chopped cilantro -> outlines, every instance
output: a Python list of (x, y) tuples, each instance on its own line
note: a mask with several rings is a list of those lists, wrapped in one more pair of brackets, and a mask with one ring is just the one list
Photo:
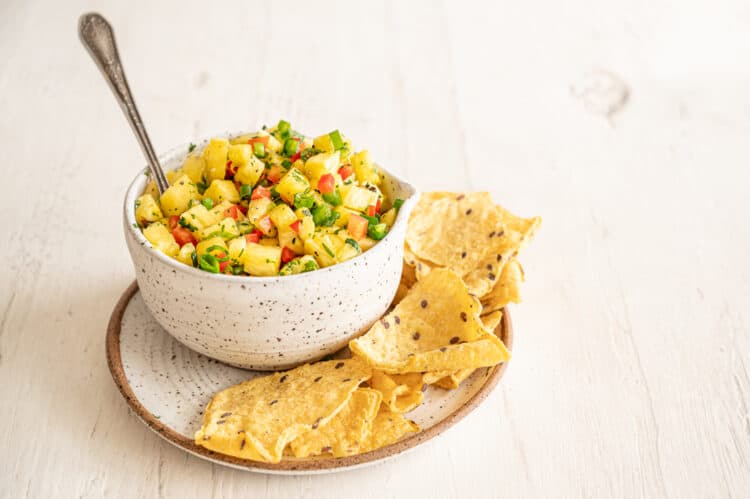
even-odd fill
[(213, 208), (214, 204), (213, 199), (209, 198), (206, 198), (202, 200), (203, 207), (204, 206), (207, 210), (211, 210)]
[(193, 143), (191, 142), (189, 145), (188, 152), (191, 153), (194, 151), (197, 146)]
[(361, 249), (357, 241), (353, 239), (349, 238), (347, 238), (345, 242), (347, 244), (348, 244), (356, 249), (358, 253), (361, 253)]
[(335, 258), (335, 255), (331, 249), (324, 243), (322, 243), (323, 248), (330, 257)]

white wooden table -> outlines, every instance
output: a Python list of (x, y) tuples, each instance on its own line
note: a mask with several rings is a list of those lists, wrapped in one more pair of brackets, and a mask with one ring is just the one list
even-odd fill
[[(750, 490), (750, 69), (750, 13), (745, 2), (540, 2), (468, 3), (240, 2), (121, 2), (5, 0), (0, 4), (0, 143), (3, 153), (0, 211), (4, 240), (0, 247), (0, 495), (7, 497), (510, 497), (748, 497)], [(340, 128), (385, 165), (408, 176), (420, 189), (489, 190), (502, 204), (522, 214), (544, 216), (544, 228), (522, 259), (526, 270), (525, 303), (512, 309), (517, 331), (515, 355), (505, 379), (484, 405), (453, 429), (411, 453), (382, 465), (338, 475), (299, 477), (264, 476), (225, 469), (184, 454), (155, 436), (132, 416), (111, 381), (104, 358), (104, 330), (114, 302), (135, 276), (121, 235), (120, 210), (125, 187), (145, 162), (114, 100), (76, 36), (77, 16), (86, 10), (99, 10), (113, 22), (132, 88), (157, 149), (224, 130), (250, 128), (285, 117), (297, 128), (313, 132)]]

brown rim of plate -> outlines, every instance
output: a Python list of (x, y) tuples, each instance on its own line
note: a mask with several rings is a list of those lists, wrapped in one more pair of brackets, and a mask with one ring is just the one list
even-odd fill
[[(390, 445), (366, 453), (339, 458), (327, 457), (285, 459), (278, 463), (271, 463), (242, 459), (214, 452), (195, 444), (194, 440), (183, 435), (166, 426), (142, 405), (131, 388), (124, 372), (120, 349), (120, 339), (121, 321), (128, 304), (138, 289), (137, 282), (133, 282), (125, 291), (114, 308), (107, 328), (106, 349), (108, 365), (114, 381), (129, 406), (144, 423), (163, 438), (191, 453), (215, 461), (219, 461), (231, 466), (251, 470), (264, 470), (280, 472), (313, 471), (352, 467), (381, 460), (414, 447), (440, 434), (462, 419), (481, 403), (495, 387), (506, 369), (507, 362), (490, 368), (482, 387), (460, 407), (441, 421), (429, 428)], [(495, 331), (510, 351), (512, 349), (513, 335), (512, 323), (507, 309), (503, 309), (502, 321)]]

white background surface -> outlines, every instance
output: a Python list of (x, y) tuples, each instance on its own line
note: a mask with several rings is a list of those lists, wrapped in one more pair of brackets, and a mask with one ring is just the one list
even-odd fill
[[(750, 378), (748, 373), (750, 282), (750, 8), (746, 2), (515, 2), (473, 3), (237, 2), (110, 3), (1, 0), (0, 7), (0, 147), (3, 152), (0, 263), (0, 494), (9, 497), (514, 497), (747, 497), (750, 492)], [(155, 146), (160, 149), (226, 129), (251, 128), (283, 117), (310, 134), (339, 128), (422, 189), (486, 189), (514, 212), (544, 216), (544, 228), (522, 259), (526, 270), (525, 302), (513, 309), (517, 335), (515, 355), (505, 378), (486, 403), (454, 429), (409, 454), (379, 466), (338, 475), (306, 477), (258, 476), (211, 465), (170, 447), (131, 416), (109, 377), (104, 356), (104, 333), (110, 310), (134, 276), (121, 233), (120, 204), (126, 186), (145, 162), (111, 94), (76, 38), (77, 16), (87, 10), (100, 10), (114, 23), (126, 71)], [(626, 86), (630, 95), (621, 111), (602, 116)], [(596, 70), (611, 72), (616, 79), (589, 76)]]

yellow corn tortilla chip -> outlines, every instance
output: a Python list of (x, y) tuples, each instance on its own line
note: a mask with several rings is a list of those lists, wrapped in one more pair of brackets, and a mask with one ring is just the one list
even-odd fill
[(486, 295), (480, 298), (483, 306), (482, 313), (485, 316), (499, 311), (510, 303), (520, 303), (521, 299), (520, 292), (520, 286), (524, 279), (524, 275), (523, 270), (519, 262), (516, 258), (511, 258), (504, 267), (497, 285)]
[(458, 388), (461, 382), (473, 374), (476, 369), (463, 369), (455, 372), (451, 374), (436, 381), (434, 385), (447, 390), (454, 389)]
[(391, 306), (395, 306), (405, 297), (409, 290), (417, 280), (416, 277), (414, 268), (406, 263), (404, 263), (400, 282), (395, 295), (391, 304)]
[(541, 218), (537, 217), (526, 219), (516, 216), (497, 204), (495, 207), (500, 217), (503, 228), (502, 232), (497, 232), (489, 245), (490, 250), (477, 267), (463, 276), (470, 293), (478, 296), (482, 296), (488, 293), (495, 287), (505, 265), (511, 258), (515, 257), (518, 253), (534, 236), (541, 224)]
[(243, 458), (278, 463), (286, 445), (304, 433), (324, 425), (344, 407), (361, 382), (368, 380), (372, 373), (371, 368), (359, 359), (353, 358), (307, 364), (291, 370), (253, 379), (228, 388), (216, 394), (206, 408), (203, 419), (203, 426), (195, 434), (195, 443), (216, 452)]
[(423, 401), (423, 393), (422, 391), (424, 384), (421, 373), (397, 374), (388, 374), (375, 370), (372, 377), (369, 382), (370, 386), (382, 394), (383, 403), (388, 406), (391, 412), (400, 414), (408, 412), (417, 407)]
[[(496, 234), (503, 229), (500, 212), (496, 209), (488, 192), (475, 192), (471, 193), (424, 193), (409, 218), (406, 239), (410, 252), (419, 260), (426, 260), (426, 263), (449, 268), (462, 276), (475, 269), (491, 250), (490, 234)], [(418, 260), (416, 263), (418, 276), (420, 270)]]
[(437, 365), (431, 369), (417, 369), (425, 357), (437, 361), (440, 357), (451, 358), (451, 351), (462, 347), (462, 343), (474, 341), (487, 332), (478, 316), (481, 308), (477, 299), (466, 292), (466, 286), (458, 275), (447, 269), (435, 269), (422, 280), (418, 281), (393, 311), (374, 324), (366, 334), (350, 342), (349, 347), (354, 355), (359, 355), (375, 368), (393, 374), (465, 367), (469, 366), (453, 366), (441, 367)]
[(420, 431), (419, 426), (414, 422), (405, 418), (400, 414), (392, 413), (383, 403), (380, 410), (376, 416), (371, 429), (370, 436), (360, 448), (361, 453), (368, 452), (391, 444), (396, 442), (408, 434)]
[(498, 310), (484, 314), (484, 310), (483, 308), (481, 319), (486, 329), (491, 331), (495, 331), (500, 324), (502, 319), (502, 311)]
[(324, 454), (330, 454), (336, 457), (348, 456), (358, 453), (361, 446), (369, 437), (374, 419), (379, 409), (382, 400), (381, 393), (375, 389), (361, 388), (353, 392), (347, 404), (330, 421), (314, 430), (304, 433), (291, 442), (290, 447), (295, 457), (306, 457)]
[(423, 379), (425, 384), (433, 384), (442, 379), (456, 372), (452, 370), (441, 370), (439, 371), (435, 371), (427, 372), (423, 374)]

